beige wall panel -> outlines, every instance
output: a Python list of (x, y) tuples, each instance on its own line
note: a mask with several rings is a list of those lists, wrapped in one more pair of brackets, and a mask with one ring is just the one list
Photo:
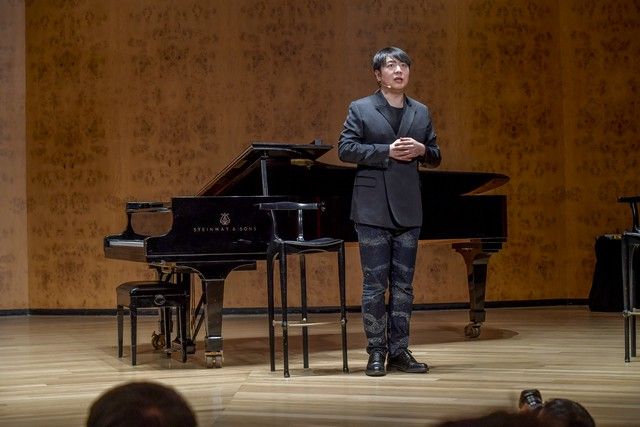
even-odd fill
[(556, 95), (562, 91), (558, 69), (559, 55), (556, 36), (557, 14), (554, 1), (518, 2), (498, 1), (494, 2), (462, 2), (458, 11), (461, 28), (457, 56), (459, 63), (456, 74), (460, 96), (456, 108), (460, 122), (457, 127), (458, 138), (452, 142), (451, 151), (459, 168), (500, 172), (511, 176), (510, 184), (497, 191), (508, 196), (509, 240), (505, 247), (490, 263), (488, 300), (510, 300), (556, 298), (564, 297), (564, 205), (555, 196), (562, 191), (564, 183), (562, 139), (555, 137), (562, 129), (562, 100)]
[[(392, 7), (381, 1), (162, 1), (112, 2), (81, 0), (70, 2), (32, 2), (27, 4), (27, 110), (30, 278), (29, 300), (31, 308), (103, 308), (115, 305), (115, 286), (122, 281), (151, 276), (145, 266), (103, 259), (102, 236), (120, 232), (124, 226), (124, 203), (128, 200), (168, 200), (172, 196), (194, 194), (252, 141), (308, 142), (317, 137), (335, 145), (350, 101), (376, 89), (369, 62), (373, 52), (384, 45), (405, 47), (414, 60), (409, 94), (427, 103), (432, 109), (444, 157), (441, 169), (500, 172), (512, 177), (509, 184), (495, 192), (508, 195), (509, 242), (490, 262), (487, 300), (514, 300), (587, 297), (593, 265), (593, 239), (599, 234), (626, 226), (629, 213), (612, 202), (618, 191), (633, 192), (638, 180), (627, 169), (606, 167), (616, 154), (638, 142), (632, 136), (639, 107), (632, 93), (637, 90), (638, 10), (634, 1), (578, 3), (550, 1), (399, 1)], [(461, 257), (447, 248), (421, 245), (416, 274), (416, 303), (467, 301), (466, 278)], [(265, 306), (264, 265), (254, 272), (232, 272), (225, 288), (226, 307)], [(336, 305), (333, 259), (320, 256), (309, 265), (317, 285), (310, 290), (315, 305)], [(359, 304), (361, 274), (356, 246), (351, 244), (348, 256), (349, 305)], [(638, 149), (626, 155), (624, 164), (638, 166)], [(335, 149), (324, 160), (337, 163)], [(605, 59), (617, 61), (607, 68)]]
[(19, 0), (8, 0), (0, 2), (0, 211), (2, 215), (0, 222), (0, 297), (0, 309), (28, 309), (28, 266), (27, 243), (27, 201), (26, 178), (25, 101), (25, 27), (24, 23), (25, 7), (24, 2)]
[(560, 2), (562, 9), (561, 32), (563, 91), (565, 128), (562, 137), (565, 142), (566, 168), (566, 186), (562, 196), (566, 200), (567, 216), (567, 251), (571, 261), (567, 264), (567, 292), (570, 298), (588, 293), (594, 259), (593, 248), (596, 236), (607, 233), (619, 232), (631, 226), (631, 213), (628, 206), (615, 203), (618, 196), (640, 194), (640, 141), (638, 137), (640, 109), (640, 6), (632, 1), (596, 2)]

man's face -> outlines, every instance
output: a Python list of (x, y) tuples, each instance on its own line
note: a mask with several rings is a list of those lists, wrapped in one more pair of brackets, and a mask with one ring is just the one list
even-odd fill
[(387, 57), (384, 64), (381, 66), (380, 70), (375, 70), (374, 72), (379, 83), (383, 90), (398, 91), (403, 92), (409, 81), (410, 67), (405, 63), (391, 57)]

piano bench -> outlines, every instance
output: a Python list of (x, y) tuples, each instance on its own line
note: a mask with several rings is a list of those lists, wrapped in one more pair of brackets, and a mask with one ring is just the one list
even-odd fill
[(165, 350), (169, 357), (172, 349), (171, 336), (171, 326), (172, 310), (174, 306), (177, 310), (179, 342), (181, 346), (182, 362), (186, 362), (187, 356), (187, 316), (189, 312), (190, 300), (190, 289), (175, 283), (156, 280), (138, 281), (125, 282), (117, 287), (117, 318), (118, 340), (118, 357), (121, 358), (123, 354), (123, 321), (124, 307), (129, 308), (131, 329), (131, 355), (132, 365), (136, 366), (137, 340), (137, 317), (139, 308), (158, 308), (161, 314), (165, 343)]

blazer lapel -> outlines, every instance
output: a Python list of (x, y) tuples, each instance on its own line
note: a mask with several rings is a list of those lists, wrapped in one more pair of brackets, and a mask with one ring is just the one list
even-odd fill
[(375, 93), (376, 97), (376, 108), (379, 113), (385, 118), (393, 132), (392, 123), (392, 113), (391, 108), (386, 100), (380, 91)]
[[(406, 135), (412, 124), (416, 113), (415, 107), (409, 98), (405, 95), (405, 106), (398, 132), (395, 136), (402, 136)], [(386, 99), (382, 93), (379, 90), (376, 94), (376, 108), (381, 115), (385, 118), (393, 132), (392, 123), (392, 108), (388, 103)]]
[(399, 128), (398, 135), (400, 137), (405, 136), (408, 132), (413, 122), (416, 113), (416, 109), (415, 107), (408, 97), (405, 96), (405, 106), (403, 114)]

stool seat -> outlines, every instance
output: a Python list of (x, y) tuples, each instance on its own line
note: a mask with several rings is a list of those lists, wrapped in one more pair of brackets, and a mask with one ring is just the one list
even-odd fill
[(149, 280), (147, 281), (137, 281), (125, 282), (117, 287), (118, 353), (118, 357), (122, 357), (123, 349), (123, 321), (124, 307), (129, 307), (131, 327), (131, 353), (132, 365), (136, 366), (137, 340), (137, 309), (142, 308), (156, 308), (160, 310), (163, 320), (165, 339), (165, 347), (169, 356), (171, 348), (171, 310), (174, 306), (177, 310), (178, 326), (178, 332), (181, 344), (182, 362), (186, 362), (187, 354), (187, 341), (186, 337), (187, 317), (190, 301), (190, 290), (188, 286), (182, 286), (172, 282), (160, 280)]
[[(189, 294), (189, 289), (182, 288), (172, 282), (156, 281), (133, 281), (121, 284), (117, 289), (117, 300), (118, 304), (122, 303), (122, 305), (131, 308), (131, 304), (135, 304), (136, 306), (142, 308), (167, 306), (167, 298), (180, 300)], [(177, 306), (177, 304), (168, 304), (171, 306)]]

